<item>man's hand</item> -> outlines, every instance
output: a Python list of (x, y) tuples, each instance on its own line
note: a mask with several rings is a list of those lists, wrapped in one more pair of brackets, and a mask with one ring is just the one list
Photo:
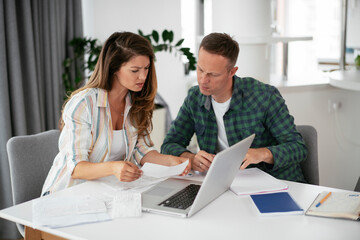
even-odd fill
[(240, 168), (240, 169), (244, 169), (251, 164), (256, 164), (261, 162), (265, 162), (270, 164), (274, 164), (274, 161), (273, 156), (271, 152), (268, 148), (260, 148), (256, 149), (250, 148), (247, 153)]
[(192, 168), (193, 170), (201, 172), (204, 172), (208, 170), (215, 156), (214, 154), (210, 154), (202, 150), (196, 154), (185, 152), (180, 155), (181, 157), (185, 157), (189, 159), (190, 159)]

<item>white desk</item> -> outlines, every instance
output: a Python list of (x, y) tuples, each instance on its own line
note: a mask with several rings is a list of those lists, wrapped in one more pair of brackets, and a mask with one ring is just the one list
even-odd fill
[(330, 85), (340, 88), (349, 90), (360, 91), (360, 70), (353, 69), (351, 70), (345, 70), (335, 71), (330, 73)]
[[(186, 240), (191, 239), (260, 239), (264, 240), (295, 239), (324, 239), (329, 240), (334, 239), (360, 240), (360, 222), (356, 221), (337, 219), (314, 217), (302, 215), (272, 216), (260, 216), (252, 202), (250, 196), (238, 196), (228, 191), (193, 216), (187, 219), (144, 213), (138, 218), (129, 218), (117, 219), (112, 221), (81, 225), (57, 229), (43, 227), (38, 229), (64, 238), (77, 239), (176, 239)], [(294, 198), (302, 208), (307, 209), (320, 191), (340, 191), (342, 190), (291, 182), (287, 182), (289, 186), (289, 191)], [(0, 217), (32, 227), (31, 201), (16, 206), (1, 210)], [(58, 193), (61, 194), (101, 192), (103, 186), (96, 182), (87, 182)]]

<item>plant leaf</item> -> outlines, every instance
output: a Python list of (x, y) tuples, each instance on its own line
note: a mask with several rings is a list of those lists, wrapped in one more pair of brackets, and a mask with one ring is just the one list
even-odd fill
[(170, 31), (169, 34), (169, 41), (172, 42), (174, 38), (174, 34), (173, 31)]
[(155, 42), (158, 43), (159, 39), (159, 35), (157, 31), (153, 30), (152, 32), (152, 36)]
[(165, 41), (169, 40), (169, 31), (165, 29), (162, 33), (162, 37), (164, 42), (167, 42)]
[(175, 45), (175, 47), (177, 47), (181, 45), (184, 41), (184, 39), (180, 39)]

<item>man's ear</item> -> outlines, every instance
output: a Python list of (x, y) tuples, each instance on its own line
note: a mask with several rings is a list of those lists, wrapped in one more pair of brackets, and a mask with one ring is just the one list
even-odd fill
[(231, 77), (233, 77), (237, 71), (238, 69), (238, 67), (236, 66), (234, 67), (230, 70)]

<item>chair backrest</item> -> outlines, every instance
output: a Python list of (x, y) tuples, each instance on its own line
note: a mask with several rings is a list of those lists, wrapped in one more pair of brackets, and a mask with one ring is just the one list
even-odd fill
[(319, 178), (318, 155), (318, 140), (317, 133), (316, 129), (312, 126), (308, 125), (300, 125), (296, 126), (297, 131), (301, 134), (305, 142), (306, 148), (307, 146), (308, 152), (307, 159), (303, 162), (301, 163), (301, 167), (306, 181), (311, 184), (319, 185)]
[(360, 192), (360, 177), (359, 177), (356, 185), (354, 189), (354, 191)]
[[(7, 150), (9, 163), (11, 183), (13, 198), (13, 203), (14, 205), (34, 199), (40, 196), (44, 182), (51, 167), (54, 159), (56, 155), (59, 151), (58, 146), (58, 142), (60, 131), (58, 130), (51, 130), (37, 134), (12, 137), (7, 143)], [(23, 226), (17, 224), (20, 233), (24, 236)]]

